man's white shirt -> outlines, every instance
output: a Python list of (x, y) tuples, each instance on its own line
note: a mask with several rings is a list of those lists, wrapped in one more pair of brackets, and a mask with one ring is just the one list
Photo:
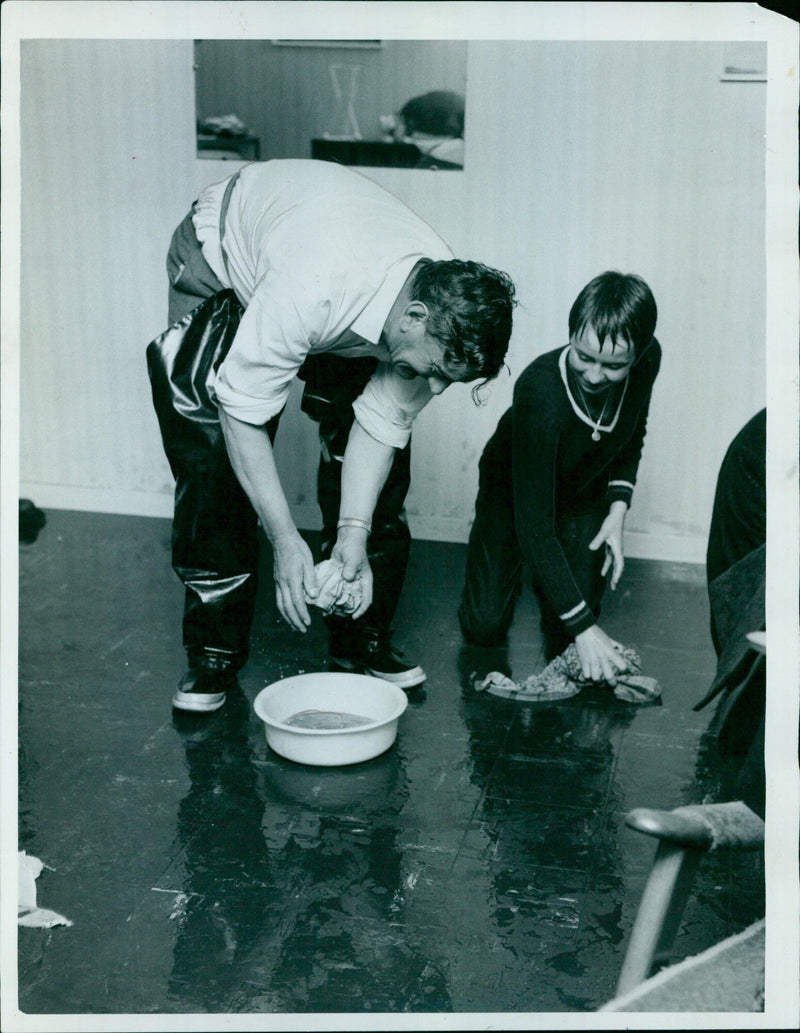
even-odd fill
[(421, 258), (448, 260), (454, 256), (444, 241), (400, 200), (362, 175), (330, 162), (277, 160), (244, 166), (231, 195), (224, 228), (225, 265), (220, 244), (219, 214), (227, 179), (203, 189), (195, 207), (193, 221), (205, 258), (222, 284), (232, 287), (245, 309), (230, 351), (218, 370), (214, 389), (218, 403), (234, 418), (259, 426), (280, 412), (286, 403), (291, 383), (308, 354), (328, 352), (344, 356), (373, 355), (381, 362), (353, 409), (357, 420), (368, 434), (383, 444), (399, 448), (407, 444), (414, 419), (432, 396), (425, 378), (404, 380), (392, 368), (379, 338), (388, 314), (410, 272)]

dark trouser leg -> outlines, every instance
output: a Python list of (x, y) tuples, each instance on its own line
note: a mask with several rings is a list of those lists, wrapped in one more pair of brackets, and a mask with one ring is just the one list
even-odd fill
[(475, 510), (475, 518), (469, 535), (464, 586), (458, 616), (464, 638), (469, 643), (482, 646), (500, 645), (504, 642), (512, 622), (516, 602), (521, 590), (522, 557), (516, 536), (511, 501), (501, 488), (486, 483), (482, 474)]
[(720, 756), (729, 760), (731, 766), (737, 770), (734, 798), (742, 800), (763, 819), (765, 808), (765, 762), (766, 658), (757, 656), (745, 674), (730, 684), (724, 694), (712, 721), (712, 728), (718, 724), (717, 739)]
[[(175, 512), (173, 526), (173, 567), (186, 588), (183, 621), (183, 640), (191, 667), (237, 670), (247, 661), (257, 585), (258, 546), (256, 514), (232, 470), (219, 426), (213, 425), (198, 431), (194, 425), (177, 447), (180, 452), (180, 466), (176, 473)], [(266, 426), (273, 441), (278, 422), (278, 416)]]
[[(410, 551), (410, 534), (404, 514), (404, 503), (410, 484), (410, 444), (404, 449), (396, 450), (387, 480), (379, 496), (372, 519), (372, 530), (367, 543), (367, 554), (373, 574), (373, 601), (367, 612), (357, 620), (332, 616), (325, 617), (331, 640), (336, 639), (336, 651), (346, 654), (374, 644), (376, 638), (387, 636), (400, 598)], [(378, 365), (375, 358), (346, 358), (324, 354), (308, 356), (299, 375), (306, 383), (301, 409), (318, 422), (322, 451), (317, 480), (318, 501), (323, 519), (322, 557), (329, 558), (337, 538), (337, 523), (340, 515), (342, 460), (354, 418), (352, 403), (361, 393)]]
[[(372, 530), (367, 543), (367, 554), (373, 574), (373, 601), (366, 613), (355, 621), (348, 617), (327, 616), (326, 622), (331, 636), (357, 642), (362, 636), (387, 635), (398, 605), (408, 563), (411, 538), (403, 509), (410, 482), (410, 443), (406, 448), (396, 451), (389, 475), (379, 497), (372, 519)], [(341, 496), (342, 463), (329, 449), (330, 457), (321, 456), (318, 473), (318, 500), (323, 519), (322, 556), (328, 559), (336, 542)], [(320, 434), (325, 437), (326, 427), (324, 420), (320, 426)], [(348, 434), (353, 417), (350, 409), (350, 418), (346, 428)], [(346, 436), (342, 426), (338, 434)], [(335, 453), (342, 455), (337, 447)]]
[[(603, 512), (558, 519), (557, 536), (570, 567), (575, 581), (585, 600), (596, 616), (599, 616), (601, 599), (605, 588), (605, 579), (600, 575), (604, 559), (604, 549), (589, 551), (589, 544), (597, 534), (604, 517)], [(533, 588), (539, 602), (546, 660), (550, 661), (562, 653), (573, 640), (557, 614), (546, 602), (534, 580)]]
[[(219, 364), (238, 324), (239, 307), (231, 295), (226, 308), (217, 305), (216, 326), (200, 321), (178, 344), (173, 338), (152, 343), (148, 350), (148, 367), (164, 446), (176, 483), (172, 541), (173, 567), (186, 588), (182, 637), (191, 668), (237, 671), (247, 660), (256, 589), (258, 551), (256, 515), (232, 470), (213, 402), (208, 397), (203, 367)], [(221, 299), (222, 286), (204, 259), (189, 214), (173, 233), (167, 259), (169, 282), (169, 317), (171, 326), (214, 295)], [(277, 417), (266, 428), (272, 440), (277, 428)]]
[(757, 814), (764, 820), (765, 815), (766, 778), (765, 773), (765, 712), (762, 712), (761, 718), (743, 762), (737, 785), (737, 796), (741, 799)]

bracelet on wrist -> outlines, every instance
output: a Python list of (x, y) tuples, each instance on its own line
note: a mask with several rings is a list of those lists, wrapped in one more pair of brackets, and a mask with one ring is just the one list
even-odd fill
[(368, 536), (371, 532), (371, 522), (357, 518), (340, 518), (337, 524), (337, 530), (343, 527), (357, 527), (366, 531)]

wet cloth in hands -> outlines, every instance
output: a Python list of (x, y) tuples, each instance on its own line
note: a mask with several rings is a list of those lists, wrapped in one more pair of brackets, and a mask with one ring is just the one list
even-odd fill
[(320, 608), (325, 614), (350, 615), (357, 610), (362, 600), (362, 585), (360, 580), (349, 582), (342, 577), (343, 565), (335, 559), (326, 559), (315, 566), (318, 590), (316, 598), (305, 594), (306, 603)]
[[(580, 660), (575, 644), (570, 644), (566, 650), (552, 661), (540, 674), (532, 675), (519, 684), (499, 672), (491, 672), (480, 682), (475, 682), (476, 691), (487, 691), (494, 695), (524, 701), (552, 701), (573, 697), (586, 685), (603, 684), (584, 679)], [(626, 665), (626, 670), (617, 676), (617, 683), (613, 690), (616, 698), (633, 703), (650, 703), (660, 698), (661, 688), (656, 679), (641, 674), (641, 662), (636, 650), (624, 646), (620, 654)]]

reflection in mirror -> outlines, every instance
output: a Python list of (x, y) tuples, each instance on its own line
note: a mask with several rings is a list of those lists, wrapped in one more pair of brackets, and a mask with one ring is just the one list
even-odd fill
[(427, 169), (463, 169), (467, 40), (248, 40), (195, 40), (197, 157), (251, 161), (278, 158), (317, 158), (354, 166), (385, 166)]

